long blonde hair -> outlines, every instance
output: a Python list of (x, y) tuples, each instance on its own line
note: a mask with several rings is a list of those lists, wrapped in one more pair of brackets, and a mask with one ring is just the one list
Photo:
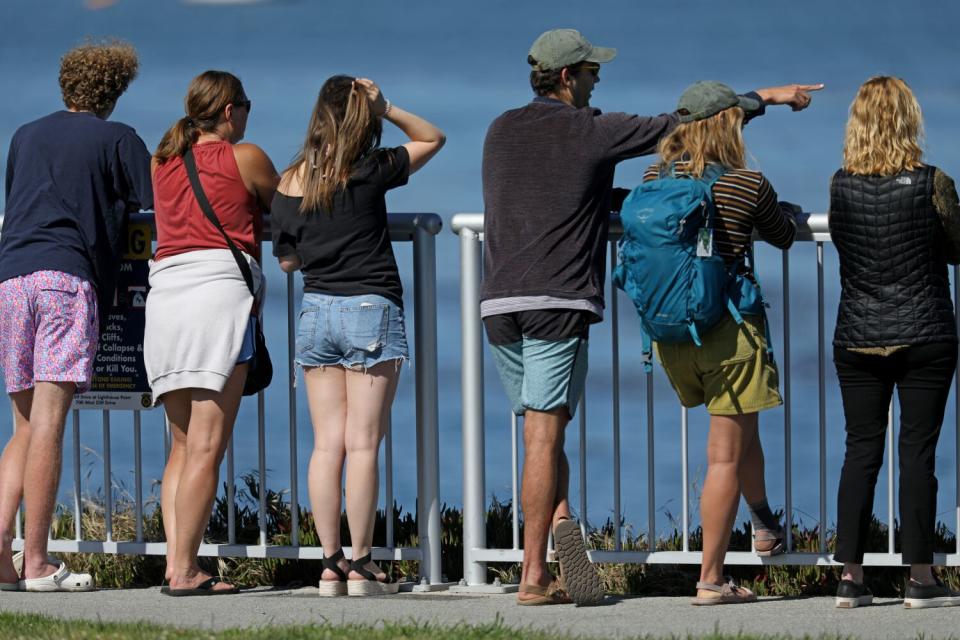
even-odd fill
[(875, 76), (863, 83), (850, 107), (846, 129), (843, 154), (844, 158), (843, 167), (849, 173), (861, 175), (892, 175), (921, 167), (923, 127), (921, 108), (909, 86), (902, 79), (886, 76)]
[(698, 177), (702, 175), (706, 165), (711, 162), (719, 163), (729, 169), (742, 169), (746, 167), (746, 150), (742, 134), (744, 111), (739, 107), (731, 107), (705, 119), (687, 123), (681, 123), (670, 133), (661, 140), (658, 146), (661, 170), (667, 168), (673, 161), (688, 160), (686, 172)]
[(284, 174), (287, 179), (299, 174), (303, 197), (300, 208), (302, 214), (319, 208), (331, 210), (335, 193), (346, 186), (353, 172), (356, 162), (379, 147), (382, 130), (380, 119), (372, 113), (365, 91), (354, 83), (355, 78), (343, 75), (330, 77), (322, 86), (308, 126), (307, 135), (302, 148)]

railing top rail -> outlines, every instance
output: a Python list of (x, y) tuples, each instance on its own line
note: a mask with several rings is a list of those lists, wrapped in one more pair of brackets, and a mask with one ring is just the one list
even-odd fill
[[(798, 226), (796, 241), (830, 241), (827, 219), (827, 214), (817, 213), (804, 213), (797, 216)], [(479, 234), (483, 232), (484, 213), (457, 213), (451, 219), (451, 230), (458, 235), (465, 229)], [(618, 212), (611, 213), (610, 239), (617, 239), (623, 233)]]
[[(436, 213), (422, 212), (424, 213), (388, 213), (388, 224), (391, 241), (411, 241), (416, 230), (420, 227), (432, 235), (437, 235), (442, 230), (443, 224), (442, 218)], [(154, 227), (154, 212), (140, 212), (131, 215), (131, 222), (140, 223), (147, 223)], [(270, 215), (264, 217), (262, 240), (270, 240)], [(0, 213), (0, 225), (3, 224), (4, 214)]]

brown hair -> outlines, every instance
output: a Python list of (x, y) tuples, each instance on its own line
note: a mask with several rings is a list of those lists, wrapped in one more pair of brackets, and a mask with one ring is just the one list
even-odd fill
[(344, 75), (337, 75), (328, 79), (321, 88), (309, 122), (306, 138), (302, 148), (285, 172), (289, 176), (300, 171), (303, 197), (300, 207), (302, 214), (318, 208), (331, 209), (335, 192), (345, 187), (358, 161), (379, 147), (382, 131), (382, 122), (372, 112), (365, 92), (354, 83), (355, 78)]
[(74, 48), (63, 55), (60, 66), (59, 79), (63, 101), (68, 108), (92, 112), (101, 115), (109, 112), (137, 74), (139, 66), (137, 54), (133, 46), (120, 40), (111, 40), (98, 43), (90, 42)]
[(667, 168), (670, 163), (684, 159), (689, 161), (686, 171), (695, 176), (701, 176), (707, 163), (717, 162), (730, 169), (743, 169), (746, 165), (746, 150), (742, 135), (744, 112), (740, 107), (732, 107), (704, 119), (686, 123), (681, 123), (669, 134), (661, 139), (658, 148), (661, 168)]
[(234, 75), (225, 71), (209, 70), (200, 74), (191, 81), (184, 102), (186, 115), (174, 123), (164, 135), (154, 155), (157, 161), (161, 164), (170, 158), (183, 156), (190, 147), (194, 144), (201, 133), (214, 131), (221, 121), (221, 117), (226, 106), (244, 100), (245, 94), (241, 81)]
[(570, 74), (574, 75), (579, 72), (584, 63), (578, 63), (557, 69), (545, 70), (541, 70), (537, 68), (537, 60), (528, 55), (527, 62), (531, 65), (530, 80), (531, 87), (537, 96), (547, 96), (556, 92), (561, 86), (561, 76), (563, 68), (567, 68)]
[(844, 158), (843, 168), (850, 173), (861, 175), (892, 175), (905, 171), (913, 170), (921, 166), (922, 150), (920, 144), (923, 134), (923, 129), (921, 108), (910, 88), (902, 79), (884, 76), (877, 76), (869, 79), (862, 85), (850, 107), (850, 113), (846, 128), (843, 154)]

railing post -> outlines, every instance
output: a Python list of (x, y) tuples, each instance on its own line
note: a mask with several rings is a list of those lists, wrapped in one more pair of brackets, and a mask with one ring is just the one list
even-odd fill
[[(78, 541), (82, 539), (82, 500), (81, 479), (82, 471), (81, 467), (80, 436), (80, 415), (78, 410), (74, 409), (71, 411), (72, 417), (73, 454), (74, 494), (74, 524), (75, 540)], [(17, 538), (23, 538), (18, 528)], [(20, 524), (20, 518), (18, 517), (17, 521), (18, 527)]]
[(824, 249), (823, 242), (816, 242), (817, 260), (818, 321), (818, 388), (819, 410), (819, 548), (821, 554), (826, 553), (827, 548), (826, 529), (827, 506), (826, 489), (827, 472), (826, 467), (826, 409), (825, 368), (826, 364), (824, 316), (825, 312), (824, 291)]
[(479, 293), (482, 264), (481, 244), (477, 233), (469, 229), (461, 229), (459, 233), (461, 254), (461, 329), (462, 373), (462, 446), (463, 468), (463, 545), (464, 579), (468, 585), (481, 585), (486, 583), (486, 563), (473, 561), (473, 550), (486, 548), (485, 532), (484, 423), (483, 361), (482, 326), (479, 305)]
[(111, 441), (110, 416), (110, 411), (105, 410), (102, 412), (103, 442), (104, 484), (104, 511), (105, 533), (105, 542), (113, 542), (113, 509), (112, 476)]
[[(955, 456), (954, 460), (955, 470), (955, 534), (956, 546), (954, 552), (960, 555), (960, 367), (955, 371), (954, 378), (955, 414)], [(954, 306), (960, 305), (960, 267), (954, 266), (952, 270), (953, 274)], [(958, 331), (960, 331), (960, 315), (956, 319)]]
[(142, 453), (141, 412), (136, 409), (133, 413), (134, 441), (135, 487), (134, 495), (135, 503), (135, 541), (139, 543), (143, 541), (143, 507), (142, 484)]
[(294, 276), (292, 272), (286, 274), (287, 340), (288, 351), (287, 366), (288, 421), (289, 441), (289, 459), (291, 521), (291, 546), (299, 546), (299, 531), (300, 527), (298, 475), (297, 404), (295, 384), (296, 369), (295, 360), (295, 349), (296, 327), (294, 316), (295, 303), (294, 298)]
[[(441, 544), (439, 493), (439, 441), (436, 276), (435, 235), (440, 228), (431, 228), (426, 220), (418, 217), (413, 230), (414, 279), (415, 348), (414, 367), (416, 383), (417, 447), (421, 464), (418, 469), (418, 530), (421, 552), (421, 576), (428, 578), (430, 584), (442, 583)], [(387, 505), (388, 517), (393, 516), (392, 505)]]
[(793, 550), (792, 527), (793, 521), (792, 504), (792, 406), (790, 320), (790, 297), (789, 254), (787, 250), (782, 250), (782, 283), (783, 299), (782, 303), (783, 317), (783, 352), (782, 356), (783, 368), (784, 430), (784, 483), (785, 493), (784, 516), (784, 526), (786, 533), (785, 545), (788, 553)]

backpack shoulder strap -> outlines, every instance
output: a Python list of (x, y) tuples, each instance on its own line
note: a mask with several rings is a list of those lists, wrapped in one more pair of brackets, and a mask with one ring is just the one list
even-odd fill
[(710, 163), (705, 166), (703, 174), (701, 176), (700, 180), (706, 183), (709, 188), (712, 189), (714, 185), (727, 171), (723, 165), (718, 163)]

